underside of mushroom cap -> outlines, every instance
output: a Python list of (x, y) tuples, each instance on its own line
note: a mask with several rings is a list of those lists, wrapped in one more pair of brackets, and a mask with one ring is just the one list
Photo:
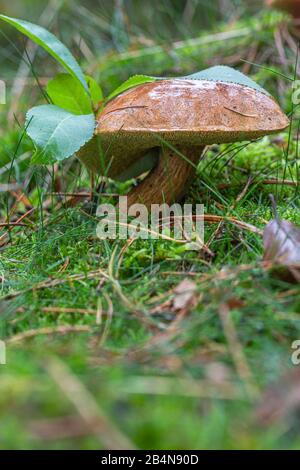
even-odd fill
[(105, 140), (116, 141), (130, 147), (139, 143), (143, 147), (159, 146), (165, 140), (171, 144), (184, 144), (199, 145), (246, 140), (250, 140), (285, 129), (288, 125), (289, 121), (273, 98), (255, 89), (240, 84), (215, 81), (190, 79), (178, 79), (161, 80), (144, 84), (124, 92), (109, 103), (98, 117), (98, 124), (96, 132), (100, 135), (105, 146)]

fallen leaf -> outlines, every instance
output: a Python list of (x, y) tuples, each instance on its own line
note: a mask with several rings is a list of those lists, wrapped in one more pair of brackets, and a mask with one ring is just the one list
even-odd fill
[(277, 274), (281, 274), (284, 279), (287, 271), (288, 271), (296, 281), (300, 282), (300, 228), (288, 221), (277, 219), (270, 222), (266, 227), (263, 234), (264, 248), (264, 260), (278, 266), (285, 268), (285, 270), (276, 270)]
[(79, 416), (63, 416), (50, 419), (43, 419), (30, 421), (28, 425), (28, 430), (34, 437), (43, 441), (48, 441), (62, 439), (72, 439), (89, 436), (96, 434), (98, 428), (101, 424), (97, 418), (89, 423), (87, 423)]
[(174, 290), (175, 295), (173, 299), (173, 306), (174, 310), (181, 310), (187, 308), (193, 301), (195, 297), (195, 293), (197, 288), (196, 284), (192, 281), (188, 279), (184, 279), (181, 283), (176, 286)]
[(245, 303), (240, 299), (236, 297), (230, 297), (226, 302), (227, 305), (230, 310), (236, 309), (244, 307)]
[(153, 314), (160, 314), (168, 312), (185, 314), (189, 312), (196, 304), (197, 298), (197, 285), (192, 281), (188, 279), (183, 279), (174, 289), (171, 298), (159, 305), (152, 309), (151, 312)]
[(260, 425), (269, 426), (275, 423), (286, 421), (290, 422), (291, 427), (294, 420), (297, 416), (300, 417), (300, 368), (296, 368), (291, 370), (286, 374), (276, 383), (268, 387), (262, 397), (262, 399), (256, 410), (256, 420)]

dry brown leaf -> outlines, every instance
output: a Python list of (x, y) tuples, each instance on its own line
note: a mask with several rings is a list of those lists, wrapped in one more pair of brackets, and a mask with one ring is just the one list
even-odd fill
[(196, 284), (192, 281), (188, 279), (185, 279), (181, 282), (175, 287), (174, 291), (175, 295), (173, 299), (173, 306), (174, 310), (181, 310), (189, 307), (193, 302), (197, 288)]
[(288, 221), (277, 219), (270, 222), (266, 227), (263, 234), (264, 246), (264, 260), (278, 266), (286, 268), (285, 273), (283, 271), (281, 277), (285, 277), (286, 270), (290, 273), (296, 281), (300, 282), (300, 228)]
[(197, 287), (196, 283), (186, 278), (183, 280), (174, 288), (172, 298), (152, 309), (151, 312), (152, 313), (160, 314), (165, 312), (182, 313), (186, 313), (192, 309), (195, 305), (197, 300)]
[(242, 300), (237, 297), (231, 297), (227, 299), (226, 302), (227, 305), (230, 310), (241, 308), (245, 306), (245, 304)]
[(43, 419), (30, 421), (28, 424), (28, 431), (37, 439), (44, 441), (56, 440), (83, 437), (96, 434), (100, 423), (97, 418), (89, 423), (87, 423), (79, 416), (63, 416), (50, 419)]
[(281, 421), (293, 421), (296, 415), (300, 416), (300, 368), (294, 368), (282, 377), (277, 383), (270, 386), (263, 395), (262, 399), (256, 410), (256, 420), (261, 425), (268, 426)]

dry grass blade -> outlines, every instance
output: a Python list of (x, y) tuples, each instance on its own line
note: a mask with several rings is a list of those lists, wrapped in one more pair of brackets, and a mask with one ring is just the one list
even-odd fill
[(166, 395), (175, 395), (200, 398), (215, 398), (227, 400), (244, 400), (243, 396), (238, 388), (232, 383), (228, 382), (216, 385), (215, 383), (207, 380), (197, 380), (181, 378), (150, 376), (143, 376), (139, 377), (131, 377), (121, 385), (121, 389), (122, 393), (133, 394)]
[(84, 279), (103, 278), (103, 277), (108, 278), (107, 274), (102, 270), (95, 270), (97, 271), (92, 271), (86, 274), (76, 274), (69, 276), (65, 278), (52, 279), (48, 279), (44, 281), (34, 285), (30, 288), (19, 291), (9, 293), (4, 296), (0, 298), (0, 302), (3, 301), (11, 300), (15, 298), (28, 292), (50, 288), (72, 281), (79, 281)]
[[(208, 34), (202, 37), (173, 42), (172, 49), (178, 53), (185, 51), (187, 49), (193, 49), (197, 50), (201, 47), (213, 43), (226, 41), (232, 39), (247, 37), (254, 32), (250, 28), (241, 28), (243, 29), (231, 30), (213, 34)], [(150, 60), (161, 53), (165, 55), (168, 48), (166, 45), (158, 46), (154, 46), (117, 54), (110, 62), (113, 64), (115, 62), (119, 64), (125, 63), (131, 60), (136, 60), (142, 57), (144, 58), (147, 56)]]
[[(109, 296), (105, 293), (103, 294), (108, 306), (106, 317), (106, 320), (102, 334), (98, 342), (98, 346), (103, 346), (107, 338), (109, 333), (109, 329), (112, 321), (113, 313), (113, 305), (111, 300)], [(103, 316), (103, 312), (101, 312), (101, 317)]]
[(223, 303), (219, 308), (219, 315), (223, 326), (224, 332), (226, 338), (228, 343), (228, 347), (238, 374), (240, 378), (244, 384), (249, 398), (254, 398), (257, 394), (257, 389), (253, 381), (253, 377), (244, 354), (242, 346), (239, 341), (235, 327), (233, 322), (230, 316), (230, 309), (228, 305)]
[(7, 222), (5, 223), (0, 223), (0, 227), (4, 227), (6, 228), (22, 226), (24, 227), (28, 227), (28, 224), (27, 224), (20, 222)]
[(85, 325), (81, 325), (77, 326), (66, 325), (66, 326), (51, 327), (47, 327), (25, 331), (22, 333), (17, 334), (8, 339), (6, 343), (18, 343), (38, 336), (49, 335), (54, 335), (58, 334), (63, 335), (73, 333), (86, 333), (92, 331), (91, 327)]
[[(57, 358), (52, 358), (46, 365), (47, 371), (57, 385), (68, 399), (74, 406), (78, 413), (88, 426), (97, 421), (96, 429), (96, 433), (104, 448), (108, 450), (129, 450), (135, 448), (134, 444), (115, 426), (103, 412), (94, 397), (80, 380), (73, 373), (66, 364)], [(95, 429), (93, 424), (93, 431), (95, 434)]]
[(40, 310), (45, 313), (56, 314), (63, 314), (67, 313), (74, 314), (85, 314), (96, 315), (96, 311), (91, 309), (86, 309), (70, 307), (71, 308), (61, 307), (54, 307), (49, 306), (51, 307), (44, 307)]
[[(235, 217), (231, 217), (212, 215), (208, 215), (208, 214), (204, 216), (204, 221), (209, 223), (228, 222), (241, 228), (249, 231), (253, 233), (262, 234), (262, 230), (261, 230), (253, 225), (237, 219)], [(200, 217), (201, 216), (195, 216), (196, 219)]]

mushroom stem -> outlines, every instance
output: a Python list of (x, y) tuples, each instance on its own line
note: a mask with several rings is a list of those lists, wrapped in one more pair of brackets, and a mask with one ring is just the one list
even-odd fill
[(144, 204), (147, 208), (151, 208), (151, 204), (160, 204), (164, 203), (169, 204), (179, 201), (185, 194), (189, 186), (196, 171), (196, 165), (205, 147), (201, 146), (186, 147), (184, 146), (177, 146), (177, 151), (164, 147), (160, 150), (160, 154), (158, 163), (143, 181), (136, 187), (129, 192), (128, 197), (128, 206), (138, 203)]

